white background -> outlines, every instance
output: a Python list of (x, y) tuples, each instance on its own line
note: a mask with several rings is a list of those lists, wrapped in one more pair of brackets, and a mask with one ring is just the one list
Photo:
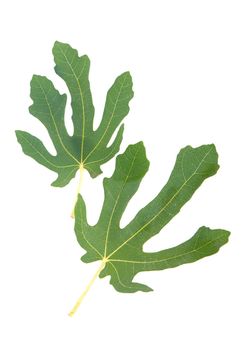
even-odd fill
[[(246, 213), (246, 170), (247, 58), (247, 14), (246, 1), (189, 0), (153, 1), (116, 0), (92, 1), (26, 1), (2, 1), (0, 10), (1, 56), (0, 94), (1, 98), (1, 180), (0, 305), (0, 348), (4, 350), (91, 349), (123, 350), (128, 349), (185, 350), (232, 349), (243, 350), (247, 349), (246, 330)], [(122, 152), (131, 143), (144, 139), (151, 167), (138, 192), (125, 213), (124, 222), (130, 220), (139, 209), (155, 196), (168, 178), (179, 150), (186, 145), (196, 146), (213, 142), (217, 146), (221, 168), (216, 176), (207, 180), (174, 220), (158, 235), (146, 245), (146, 250), (156, 250), (175, 245), (192, 236), (200, 226), (205, 225), (215, 228), (225, 228), (232, 232), (230, 241), (217, 255), (174, 269), (137, 275), (136, 279), (149, 285), (154, 289), (154, 293), (119, 294), (110, 286), (108, 278), (97, 281), (74, 318), (67, 317), (68, 312), (99, 264), (85, 265), (80, 262), (82, 251), (75, 239), (70, 213), (76, 187), (77, 179), (61, 190), (50, 186), (56, 175), (23, 154), (14, 136), (14, 129), (26, 130), (41, 138), (51, 151), (52, 146), (42, 125), (29, 115), (29, 82), (34, 73), (48, 76), (62, 92), (67, 91), (65, 85), (53, 70), (52, 46), (55, 40), (67, 42), (92, 59), (90, 77), (97, 122), (101, 116), (106, 92), (116, 76), (129, 69), (133, 77), (135, 94), (126, 123)], [(96, 222), (103, 199), (102, 176), (93, 180), (85, 173), (83, 192), (87, 202), (90, 222)], [(103, 167), (105, 176), (110, 176), (114, 167), (114, 159)], [(67, 106), (67, 118), (71, 114)]]

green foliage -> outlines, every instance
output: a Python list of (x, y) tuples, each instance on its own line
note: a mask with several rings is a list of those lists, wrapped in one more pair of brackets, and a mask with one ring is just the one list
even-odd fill
[(75, 230), (78, 242), (86, 252), (82, 257), (82, 261), (87, 263), (102, 259), (103, 263), (99, 271), (101, 277), (111, 275), (110, 282), (117, 291), (129, 293), (139, 291), (151, 291), (150, 287), (132, 281), (136, 274), (142, 271), (161, 270), (192, 262), (215, 253), (228, 241), (229, 232), (224, 230), (201, 227), (191, 239), (175, 247), (152, 253), (143, 252), (144, 243), (159, 232), (180, 210), (206, 178), (215, 174), (219, 167), (217, 162), (218, 158), (214, 145), (207, 145), (196, 148), (186, 147), (179, 152), (174, 168), (167, 183), (153, 200), (137, 213), (133, 220), (123, 228), (119, 226), (121, 218), (128, 203), (137, 190), (149, 167), (149, 162), (146, 157), (142, 142), (128, 147), (126, 151), (117, 157), (116, 167), (112, 177), (104, 179), (104, 202), (97, 225), (91, 226), (87, 223), (86, 206), (81, 196), (78, 200), (75, 211)]
[[(82, 261), (86, 263), (101, 261), (100, 266), (70, 313), (72, 317), (97, 277), (110, 276), (110, 282), (117, 291), (128, 293), (139, 291), (149, 292), (152, 288), (132, 280), (138, 273), (144, 271), (160, 270), (176, 267), (183, 264), (190, 263), (215, 253), (227, 242), (230, 232), (220, 229), (212, 229), (203, 226), (188, 240), (178, 246), (152, 253), (144, 252), (143, 245), (160, 231), (180, 210), (191, 198), (193, 194), (205, 179), (215, 174), (218, 169), (218, 156), (214, 145), (206, 145), (196, 148), (188, 146), (181, 150), (177, 157), (174, 168), (168, 181), (155, 198), (137, 213), (135, 217), (124, 227), (120, 229), (120, 221), (129, 202), (137, 190), (149, 167), (149, 162), (146, 157), (144, 145), (140, 142), (127, 148), (125, 152), (117, 157), (115, 170), (111, 178), (104, 178), (104, 200), (101, 213), (97, 224), (92, 226), (87, 222), (86, 205), (81, 196), (76, 196), (77, 203), (72, 212), (72, 218), (75, 214), (75, 230), (78, 242), (86, 252), (82, 257)], [(55, 71), (66, 83), (71, 96), (73, 135), (69, 135), (64, 119), (67, 97), (56, 90), (52, 82), (47, 77), (34, 75), (31, 82), (31, 96), (33, 103), (30, 107), (30, 113), (46, 127), (57, 154), (53, 156), (45, 147), (41, 140), (25, 131), (16, 131), (17, 138), (22, 147), (24, 153), (49, 169), (57, 173), (57, 178), (51, 185), (61, 187), (69, 183), (79, 169), (80, 177), (77, 194), (80, 190), (83, 169), (87, 169), (93, 178), (101, 174), (101, 166), (117, 154), (122, 140), (124, 127), (122, 122), (129, 111), (129, 103), (133, 96), (131, 75), (127, 72), (119, 76), (107, 93), (102, 119), (97, 129), (93, 129), (94, 117), (94, 110), (89, 81), (89, 72), (90, 62), (87, 56), (79, 56), (77, 51), (67, 44), (56, 42), (53, 48)]]
[(73, 135), (69, 135), (65, 127), (64, 118), (66, 103), (66, 94), (61, 95), (55, 88), (52, 82), (47, 77), (34, 75), (31, 82), (31, 96), (33, 103), (30, 109), (30, 113), (44, 124), (54, 145), (57, 155), (51, 155), (39, 139), (25, 131), (16, 131), (17, 138), (22, 147), (24, 153), (59, 175), (52, 185), (62, 187), (66, 185), (75, 175), (78, 169), (86, 168), (92, 177), (98, 176), (101, 172), (100, 166), (108, 161), (118, 152), (121, 143), (124, 127), (122, 123), (112, 143), (109, 145), (111, 138), (129, 111), (129, 102), (133, 96), (131, 75), (127, 72), (117, 78), (107, 94), (105, 106), (101, 123), (97, 129), (93, 130), (94, 110), (88, 77), (90, 62), (87, 56), (79, 57), (77, 51), (66, 44), (56, 42), (53, 48), (54, 59), (56, 64), (55, 71), (66, 83), (71, 95), (71, 104), (73, 113), (72, 118), (74, 128)]

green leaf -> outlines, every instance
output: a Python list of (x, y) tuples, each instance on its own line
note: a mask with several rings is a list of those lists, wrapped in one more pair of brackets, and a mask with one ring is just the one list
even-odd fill
[[(57, 173), (58, 177), (51, 185), (63, 187), (74, 177), (78, 169), (86, 168), (92, 177), (98, 176), (101, 172), (101, 166), (113, 157), (119, 150), (124, 128), (123, 124), (117, 129), (129, 111), (129, 102), (133, 96), (132, 85), (132, 80), (129, 72), (125, 72), (117, 78), (107, 94), (105, 106), (101, 123), (97, 129), (93, 130), (94, 110), (88, 77), (89, 73), (90, 62), (87, 56), (79, 57), (77, 51), (67, 44), (56, 42), (53, 48), (54, 59), (56, 64), (55, 71), (66, 83), (71, 95), (72, 119), (74, 128), (73, 135), (69, 135), (64, 122), (64, 117), (67, 97), (56, 90), (52, 82), (44, 76), (34, 75), (31, 82), (31, 96), (33, 103), (30, 109), (30, 113), (45, 125), (56, 150), (56, 156), (52, 155), (38, 138), (24, 131), (16, 131), (17, 138), (22, 147), (24, 153), (51, 170)], [(118, 129), (117, 134), (111, 142), (114, 132)]]
[(115, 171), (111, 178), (104, 178), (104, 201), (100, 217), (96, 225), (90, 226), (87, 221), (86, 208), (82, 196), (78, 199), (75, 211), (75, 230), (78, 242), (87, 253), (82, 256), (82, 261), (87, 263), (102, 259), (102, 264), (98, 273), (100, 277), (111, 275), (110, 282), (117, 291), (129, 293), (140, 291), (148, 292), (152, 289), (145, 285), (132, 281), (138, 272), (172, 268), (183, 264), (190, 263), (215, 253), (228, 241), (229, 232), (221, 229), (211, 229), (207, 227), (200, 227), (195, 235), (187, 241), (175, 247), (151, 253), (143, 251), (143, 244), (159, 232), (180, 210), (206, 178), (215, 174), (219, 167), (217, 162), (218, 156), (214, 145), (206, 145), (196, 148), (188, 146), (182, 149), (178, 154), (174, 168), (168, 181), (155, 198), (136, 214), (134, 218), (124, 228), (120, 228), (120, 220), (129, 201), (138, 189), (142, 179), (148, 170), (149, 164), (145, 154), (145, 148), (141, 142), (128, 147), (125, 152), (117, 157)]

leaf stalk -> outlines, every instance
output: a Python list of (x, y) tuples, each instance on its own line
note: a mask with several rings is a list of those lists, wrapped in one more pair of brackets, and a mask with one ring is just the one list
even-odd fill
[(108, 259), (104, 258), (101, 263), (99, 267), (95, 273), (85, 289), (81, 295), (78, 299), (74, 306), (69, 313), (69, 316), (72, 317), (75, 313), (81, 304), (83, 300), (87, 294), (97, 278), (102, 270), (103, 270), (106, 264), (107, 260)]
[(78, 194), (80, 193), (82, 185), (83, 179), (83, 172), (84, 168), (82, 163), (80, 163), (79, 172), (79, 180), (76, 192), (76, 194), (73, 204), (73, 208), (71, 214), (71, 218), (75, 218), (75, 207), (77, 202)]

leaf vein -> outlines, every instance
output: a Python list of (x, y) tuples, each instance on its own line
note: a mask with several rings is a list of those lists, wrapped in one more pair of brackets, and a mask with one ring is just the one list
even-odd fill
[(144, 229), (154, 220), (166, 209), (177, 196), (181, 191), (187, 183), (196, 173), (208, 155), (212, 150), (212, 147), (204, 156), (202, 160), (200, 162), (198, 166), (191, 176), (187, 179), (179, 189), (171, 198), (161, 210), (155, 215), (145, 224), (131, 236), (110, 254), (108, 257), (109, 258), (125, 245), (128, 242), (141, 232)]

